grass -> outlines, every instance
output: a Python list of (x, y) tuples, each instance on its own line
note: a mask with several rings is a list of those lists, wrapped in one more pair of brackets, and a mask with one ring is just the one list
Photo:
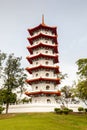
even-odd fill
[(24, 113), (20, 114), (10, 114), (6, 115), (4, 114), (0, 115), (0, 130), (87, 130), (87, 115), (83, 114), (75, 115), (58, 115), (54, 113)]

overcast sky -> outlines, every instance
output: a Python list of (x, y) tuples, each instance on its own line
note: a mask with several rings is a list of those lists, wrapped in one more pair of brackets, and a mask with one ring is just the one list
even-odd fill
[(16, 57), (17, 56), (21, 56), (23, 57), (22, 61), (22, 65), (23, 67), (27, 67), (29, 65), (26, 59), (26, 57), (28, 54), (28, 52), (26, 48), (29, 44), (27, 40), (27, 38), (29, 35), (27, 31), (28, 28), (32, 28), (40, 24), (42, 18), (42, 14), (44, 14), (45, 20), (45, 24), (49, 25), (50, 26), (57, 26), (58, 37), (59, 47), (59, 61), (60, 71), (64, 73), (67, 73), (69, 77), (66, 81), (67, 84), (72, 84), (72, 82), (76, 79), (76, 75), (75, 74), (77, 70), (76, 61), (81, 58), (87, 58), (87, 0), (0, 0), (0, 49), (2, 52), (9, 53), (7, 54), (14, 53)]

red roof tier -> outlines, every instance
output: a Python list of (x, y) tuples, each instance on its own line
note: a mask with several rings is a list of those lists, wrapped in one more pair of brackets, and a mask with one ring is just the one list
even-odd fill
[(54, 82), (57, 84), (60, 84), (60, 79), (58, 78), (45, 78), (39, 77), (41, 78), (37, 78), (26, 80), (27, 83), (31, 85), (32, 83), (37, 82), (43, 81)]
[(40, 58), (44, 58), (49, 59), (50, 58), (54, 60), (54, 63), (58, 63), (58, 55), (57, 54), (55, 55), (48, 55), (40, 53), (41, 54), (30, 56), (28, 56), (26, 57), (29, 62), (32, 63), (32, 60)]
[(55, 95), (60, 96), (61, 95), (60, 91), (34, 91), (32, 92), (26, 92), (24, 93), (28, 96), (37, 95), (43, 94), (48, 95)]
[(29, 29), (28, 28), (28, 33), (29, 31), (30, 35), (33, 35), (34, 32), (41, 29), (49, 30), (53, 30), (51, 31), (56, 35), (57, 32), (56, 31), (57, 27), (51, 27), (44, 24), (41, 24), (33, 28)]
[(53, 49), (54, 52), (57, 53), (58, 53), (58, 50), (57, 45), (52, 45), (40, 43), (32, 46), (28, 46), (27, 48), (31, 55), (33, 53), (33, 49), (36, 49), (40, 47), (50, 48)]
[(57, 36), (46, 35), (41, 33), (40, 33), (37, 35), (32, 37), (26, 38), (28, 39), (30, 44), (32, 45), (33, 44), (33, 40), (35, 40), (39, 38), (43, 38), (42, 37), (46, 39), (46, 38), (49, 39), (47, 38), (54, 40), (55, 44), (59, 44), (57, 42)]
[(59, 73), (59, 67), (58, 66), (54, 67), (55, 66), (50, 66), (38, 65), (40, 66), (30, 67), (32, 68), (27, 67), (26, 69), (31, 75), (32, 73), (32, 71), (35, 70), (42, 69), (42, 68), (46, 70), (54, 70), (54, 73)]

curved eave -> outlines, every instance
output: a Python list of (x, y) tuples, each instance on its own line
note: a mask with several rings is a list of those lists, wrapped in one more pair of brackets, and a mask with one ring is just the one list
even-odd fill
[(37, 44), (33, 46), (28, 46), (27, 48), (31, 55), (33, 52), (33, 50), (41, 47), (49, 48), (53, 49), (55, 53), (58, 53), (58, 50), (57, 45), (52, 45), (40, 43), (38, 44)]
[(61, 92), (59, 91), (36, 91), (38, 92), (34, 91), (36, 92), (26, 92), (24, 93), (28, 96), (39, 95), (43, 94), (48, 95), (55, 95), (60, 96), (61, 94)]
[(34, 32), (40, 29), (45, 29), (52, 30), (52, 32), (56, 34), (57, 33), (56, 29), (58, 28), (56, 27), (51, 27), (44, 24), (41, 24), (33, 28), (29, 29), (28, 28), (28, 32), (31, 34), (29, 35), (33, 35)]
[(29, 62), (32, 63), (32, 60), (40, 58), (44, 58), (49, 59), (50, 58), (54, 60), (54, 63), (58, 63), (58, 55), (47, 55), (40, 53), (40, 54), (32, 56), (28, 56), (26, 57)]
[(59, 73), (59, 67), (57, 65), (56, 67), (52, 66), (48, 66), (38, 65), (40, 66), (36, 66), (31, 68), (27, 67), (26, 69), (31, 75), (33, 70), (34, 71), (40, 69), (50, 70), (54, 70), (54, 73)]
[(41, 33), (37, 35), (32, 37), (27, 38), (30, 44), (32, 45), (33, 44), (33, 40), (35, 40), (41, 37), (45, 38), (49, 38), (53, 40), (54, 40), (55, 44), (59, 44), (57, 42), (57, 35), (53, 36), (49, 35), (46, 35)]
[(28, 80), (25, 81), (29, 84), (32, 85), (32, 83), (37, 82), (43, 81), (54, 82), (56, 84), (60, 84), (60, 79), (58, 78), (54, 79), (56, 78), (45, 78), (39, 77), (41, 78), (37, 78)]

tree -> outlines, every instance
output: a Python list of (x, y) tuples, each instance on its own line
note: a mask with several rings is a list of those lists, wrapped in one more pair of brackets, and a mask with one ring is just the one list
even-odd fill
[(79, 81), (76, 87), (77, 93), (76, 91), (76, 96), (80, 98), (85, 104), (86, 106), (87, 104), (87, 80), (82, 80), (84, 81)]
[(2, 65), (6, 58), (6, 54), (1, 52), (1, 49), (0, 52), (0, 77), (1, 79), (3, 67), (2, 66)]
[(7, 97), (6, 102), (6, 113), (8, 113), (9, 103), (10, 105), (12, 95), (14, 90), (15, 90), (15, 89), (20, 87), (22, 91), (22, 88), (25, 82), (26, 76), (25, 72), (24, 74), (24, 70), (25, 69), (21, 68), (21, 62), (20, 62), (22, 58), (20, 57), (15, 57), (14, 54), (11, 54), (6, 57), (8, 58), (4, 58), (5, 62), (4, 64), (3, 71), (4, 77), (3, 75), (4, 82), (3, 86), (6, 91), (5, 95), (6, 93), (6, 99)]
[(87, 105), (87, 58), (83, 58), (85, 59), (79, 59), (76, 63), (78, 66), (78, 70), (77, 75), (78, 73), (79, 77), (78, 83), (76, 87), (77, 92), (77, 96)]
[(87, 81), (87, 58), (83, 58), (85, 59), (79, 59), (76, 63), (78, 66), (78, 70), (77, 74), (79, 75), (80, 79), (81, 80), (86, 79)]
[[(1, 105), (6, 104), (6, 103), (8, 99), (8, 93), (7, 89), (3, 88), (4, 89), (0, 89), (0, 103)], [(9, 96), (9, 103), (12, 104), (16, 103), (17, 97), (17, 95), (15, 93), (11, 92)]]

